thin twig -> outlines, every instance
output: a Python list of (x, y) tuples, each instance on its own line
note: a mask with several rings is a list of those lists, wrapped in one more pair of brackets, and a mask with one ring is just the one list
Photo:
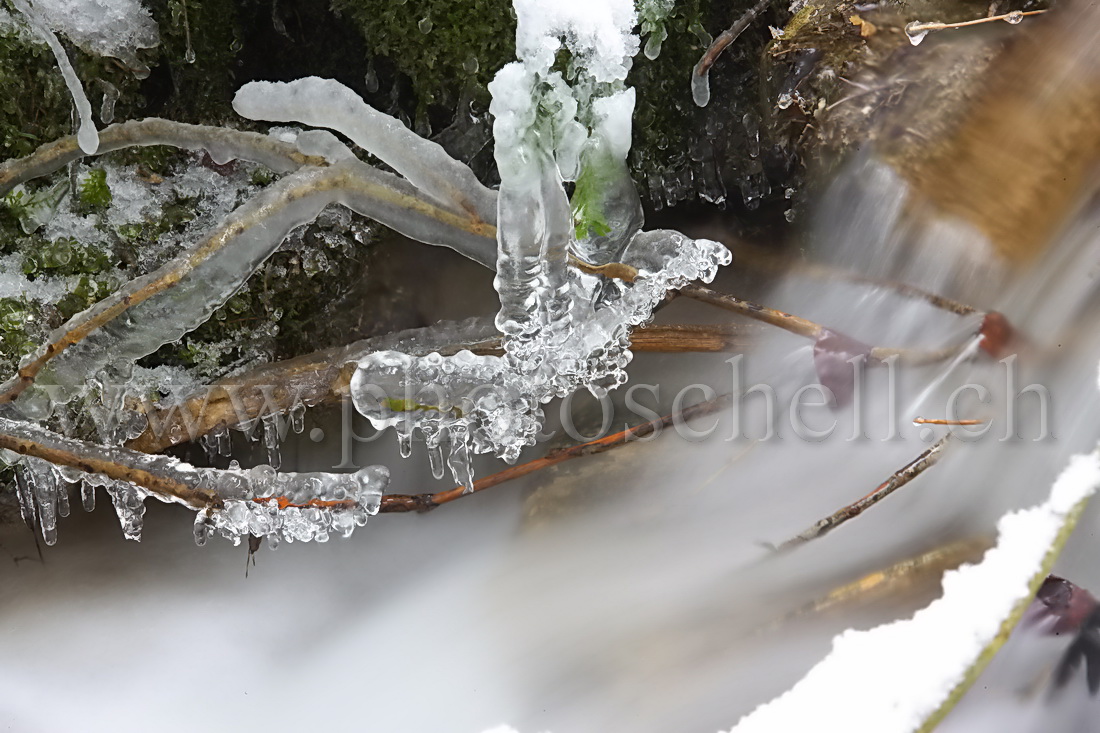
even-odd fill
[(643, 438), (678, 422), (711, 414), (727, 407), (732, 401), (732, 395), (726, 394), (711, 400), (687, 407), (682, 410), (611, 435), (589, 442), (555, 450), (545, 456), (526, 463), (511, 467), (485, 477), (475, 482), (472, 493), (461, 486), (440, 492), (419, 494), (391, 494), (382, 496), (380, 513), (423, 512), (509, 481), (575, 458), (597, 454)]
[(950, 433), (940, 439), (915, 459), (897, 471), (872, 491), (857, 501), (842, 508), (821, 520), (794, 537), (780, 544), (776, 549), (782, 551), (789, 550), (826, 534), (842, 524), (856, 517), (917, 477), (940, 459), (950, 437)]
[[(831, 330), (822, 325), (801, 317), (718, 292), (693, 282), (679, 290), (681, 295), (775, 326), (797, 335), (816, 341)], [(884, 361), (895, 356), (901, 357), (910, 365), (920, 365), (940, 362), (958, 354), (958, 348), (947, 348), (933, 351), (894, 347), (873, 346), (869, 349), (868, 356), (874, 361)]]
[(769, 5), (771, 0), (759, 0), (756, 4), (741, 15), (731, 27), (721, 33), (710, 45), (706, 50), (700, 60), (694, 68), (693, 75), (701, 77), (707, 74), (717, 59)]
[(1019, 23), (1025, 17), (1043, 14), (1047, 12), (1047, 8), (1029, 11), (1013, 11), (1004, 14), (984, 17), (971, 20), (952, 23), (934, 22), (923, 22), (915, 21), (906, 25), (905, 30), (907, 34), (911, 36), (937, 30), (961, 28), (996, 21), (1003, 21), (1013, 24)]
[[(218, 158), (228, 154), (262, 164), (278, 173), (290, 172), (306, 165), (323, 166), (327, 164), (324, 158), (304, 155), (292, 144), (258, 133), (211, 126), (186, 124), (158, 118), (148, 118), (109, 125), (98, 133), (100, 142), (96, 156), (131, 147), (166, 145), (184, 149), (213, 151)], [(43, 145), (26, 157), (6, 161), (0, 165), (0, 197), (20, 183), (49, 174), (80, 158), (88, 156), (79, 147), (75, 136), (67, 136)]]
[(821, 325), (803, 318), (719, 292), (692, 282), (679, 290), (681, 295), (778, 327), (800, 336), (815, 340), (821, 336), (826, 329)]
[(791, 273), (807, 277), (830, 280), (840, 280), (879, 287), (893, 291), (904, 297), (926, 301), (935, 307), (962, 316), (970, 315), (980, 312), (972, 306), (908, 284), (895, 281), (879, 279), (818, 263), (809, 262), (765, 252), (761, 247), (740, 242), (736, 249), (738, 263), (772, 273), (784, 274)]

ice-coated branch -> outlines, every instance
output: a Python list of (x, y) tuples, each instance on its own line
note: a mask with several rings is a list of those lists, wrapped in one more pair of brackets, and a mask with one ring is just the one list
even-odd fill
[(49, 375), (42, 386), (52, 390), (19, 404), (30, 417), (48, 414), (47, 401), (68, 401), (85, 380), (110, 364), (131, 363), (200, 325), (275, 251), (292, 228), (313, 220), (327, 205), (337, 202), (423, 242), (449, 246), (481, 262), (492, 248), (493, 226), (439, 207), (407, 182), (352, 159), (328, 168), (308, 167), (284, 178), (234, 211), (232, 215), (192, 248), (154, 272), (137, 279), (56, 329), (42, 346), (23, 360), (16, 376), (0, 387), (0, 404), (14, 401), (41, 376)]
[[(32, 423), (0, 418), (0, 448), (24, 456), (23, 461), (29, 463), (30, 486), (18, 492), (24, 517), (38, 515), (48, 545), (56, 538), (56, 516), (68, 514), (68, 482), (82, 480), (85, 508), (94, 507), (94, 487), (105, 486), (112, 497), (127, 539), (140, 539), (145, 496), (151, 495), (162, 501), (182, 504), (198, 511), (195, 524), (195, 540), (202, 545), (213, 530), (237, 544), (246, 535), (293, 541), (327, 540), (330, 532), (346, 536), (377, 512), (381, 495), (390, 478), (385, 466), (368, 466), (354, 473), (280, 473), (266, 464), (244, 470), (233, 464), (228, 469), (198, 468), (168, 456), (150, 455), (120, 447), (105, 446), (64, 437)], [(84, 473), (58, 472), (58, 466)]]
[(485, 221), (495, 220), (496, 196), (482, 185), (467, 166), (453, 159), (437, 144), (415, 134), (395, 118), (380, 112), (364, 102), (354, 91), (336, 80), (309, 77), (289, 82), (250, 82), (239, 89), (233, 101), (235, 112), (254, 121), (297, 122), (338, 131), (391, 167), (439, 203), (476, 216)]
[[(93, 154), (100, 155), (131, 147), (163, 145), (190, 150), (206, 150), (217, 163), (236, 158), (259, 163), (278, 173), (289, 173), (305, 165), (323, 166), (326, 162), (323, 158), (302, 153), (292, 144), (258, 133), (211, 126), (182, 123), (159, 118), (148, 118), (109, 125), (99, 133), (99, 145)], [(27, 157), (5, 161), (0, 166), (0, 196), (4, 196), (18, 184), (52, 173), (89, 153), (81, 149), (75, 136), (68, 136), (43, 145)]]
[[(159, 453), (175, 445), (196, 440), (215, 431), (247, 424), (267, 414), (291, 412), (298, 405), (312, 406), (336, 403), (349, 397), (350, 378), (358, 360), (368, 353), (385, 349), (399, 349), (411, 353), (426, 354), (433, 350), (448, 356), (466, 348), (476, 355), (503, 355), (502, 340), (489, 319), (472, 319), (461, 323), (447, 322), (354, 343), (348, 346), (323, 350), (289, 360), (267, 364), (245, 373), (216, 383), (178, 402), (157, 405), (140, 403), (129, 405), (145, 413), (149, 422), (144, 431), (126, 444), (128, 448), (147, 453)], [(649, 325), (634, 329), (630, 336), (632, 351), (659, 353), (719, 353), (746, 348), (755, 330), (741, 326), (723, 325)]]
[(356, 342), (345, 347), (331, 348), (285, 361), (264, 365), (247, 373), (220, 381), (177, 403), (166, 405), (134, 405), (145, 410), (149, 424), (143, 433), (128, 443), (128, 448), (153, 454), (182, 442), (195, 440), (222, 426), (232, 428), (272, 413), (288, 412), (299, 403), (310, 406), (347, 399), (351, 375), (358, 360), (368, 353), (386, 349), (397, 349), (424, 354), (435, 351), (451, 355), (464, 347), (474, 349), (484, 343), (489, 349), (500, 347), (490, 319), (470, 319), (462, 322), (443, 322), (423, 328), (408, 330)]
[(178, 470), (175, 465), (186, 465), (165, 456), (151, 456), (124, 448), (110, 447), (65, 437), (31, 423), (0, 418), (0, 448), (88, 473), (101, 475), (140, 486), (164, 501), (181, 503), (196, 509), (223, 507), (223, 497), (212, 487), (199, 485), (197, 474)]
[(701, 107), (705, 107), (709, 102), (710, 97), (709, 76), (709, 71), (721, 54), (725, 51), (770, 4), (771, 0), (759, 0), (747, 10), (734, 22), (732, 26), (724, 31), (711, 43), (693, 69), (691, 77), (691, 89), (694, 102)]
[(472, 493), (476, 493), (569, 460), (601, 453), (657, 434), (666, 428), (694, 418), (713, 414), (727, 408), (732, 402), (732, 395), (726, 394), (710, 400), (686, 407), (679, 411), (595, 440), (554, 450), (544, 456), (484, 477), (476, 481), (470, 491), (464, 485), (440, 492), (420, 494), (389, 494), (382, 497), (380, 513), (424, 512), (454, 501)]
[(155, 271), (137, 279), (73, 318), (50, 334), (46, 342), (22, 361), (16, 376), (0, 387), (0, 403), (12, 402), (37, 380), (47, 391), (20, 401), (21, 408), (33, 418), (49, 414), (49, 402), (68, 402), (86, 380), (110, 364), (130, 364), (205, 322), (217, 307), (236, 290), (278, 246), (291, 228), (310, 221), (335, 198), (335, 190), (344, 177), (344, 170), (309, 168), (284, 178), (242, 206), (193, 247)]

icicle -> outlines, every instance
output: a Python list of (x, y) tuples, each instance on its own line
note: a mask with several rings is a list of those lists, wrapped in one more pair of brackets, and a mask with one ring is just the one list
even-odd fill
[(52, 466), (57, 496), (58, 516), (62, 518), (68, 517), (70, 513), (69, 490), (69, 485), (65, 478), (58, 473), (57, 468)]
[(412, 451), (412, 420), (401, 420), (395, 427), (398, 439), (399, 451), (402, 458), (410, 458)]
[(451, 446), (448, 464), (455, 482), (464, 487), (464, 493), (472, 493), (474, 489), (473, 472), (464, 427), (456, 426), (451, 429)]
[(113, 481), (107, 484), (107, 492), (111, 496), (125, 539), (140, 541), (145, 510), (144, 500), (147, 495), (146, 491), (130, 483), (119, 481)]
[(696, 105), (700, 107), (705, 107), (709, 104), (711, 93), (709, 79), (709, 70), (703, 70), (697, 65), (693, 70), (691, 78), (691, 91), (693, 100)]
[(207, 463), (212, 463), (217, 453), (217, 438), (212, 433), (208, 433), (201, 436), (199, 440), (200, 446), (203, 450)]
[(102, 123), (106, 125), (113, 122), (115, 106), (120, 96), (119, 90), (111, 83), (102, 79), (98, 79), (103, 88), (103, 98), (100, 109), (100, 118)]
[(57, 493), (56, 478), (49, 464), (38, 459), (28, 458), (26, 462), (30, 487), (37, 503), (39, 520), (43, 539), (47, 545), (55, 545), (57, 538)]
[(16, 487), (20, 508), (21, 517), (27, 526), (33, 528), (37, 517), (36, 502), (33, 489), (33, 480), (29, 473), (29, 468), (24, 464), (16, 465)]
[(56, 58), (58, 65), (75, 105), (80, 121), (77, 137), (80, 148), (87, 154), (93, 154), (97, 151), (99, 144), (98, 132), (92, 119), (92, 109), (81, 84), (60, 42), (41, 17), (29, 4), (26, 0), (12, 0), (13, 4), (26, 18), (28, 22), (35, 31), (48, 45)]
[(274, 413), (265, 414), (261, 419), (262, 423), (262, 437), (268, 464), (277, 470), (281, 465), (281, 459), (279, 427), (280, 419), (279, 415)]
[(86, 512), (92, 512), (95, 508), (95, 485), (88, 480), (84, 480), (81, 484), (81, 490), (82, 506)]
[(300, 401), (294, 404), (290, 411), (291, 428), (295, 434), (301, 434), (304, 430), (304, 421), (306, 410), (306, 405)]
[[(191, 64), (195, 62), (196, 58), (192, 45), (191, 38), (187, 4), (187, 0), (181, 0), (182, 18), (185, 35), (185, 49), (184, 59), (186, 63)], [(275, 5), (273, 4), (272, 10), (273, 18), (275, 18)]]
[(195, 544), (200, 547), (206, 544), (213, 530), (213, 524), (207, 511), (203, 510), (196, 513), (193, 530)]
[(443, 477), (445, 468), (443, 458), (441, 443), (444, 433), (434, 424), (425, 423), (421, 427), (425, 440), (425, 446), (428, 453), (431, 470), (434, 478), (438, 480)]

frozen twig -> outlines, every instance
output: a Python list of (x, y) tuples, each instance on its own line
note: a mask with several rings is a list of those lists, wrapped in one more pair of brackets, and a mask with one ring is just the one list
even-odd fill
[[(100, 155), (131, 147), (162, 145), (191, 150), (205, 150), (218, 161), (237, 158), (259, 163), (278, 173), (288, 173), (306, 165), (322, 166), (327, 163), (323, 158), (303, 154), (292, 144), (258, 133), (211, 126), (187, 124), (158, 118), (149, 118), (113, 124), (99, 132), (99, 146), (94, 155)], [(0, 196), (5, 195), (18, 184), (49, 174), (86, 155), (80, 148), (76, 136), (67, 136), (43, 145), (26, 157), (6, 161), (0, 165)]]
[[(66, 323), (20, 365), (17, 375), (0, 387), (0, 404), (11, 402), (21, 395), (52, 360), (55, 373), (52, 383), (68, 390), (109, 363), (136, 360), (201, 324), (274, 251), (293, 227), (312, 221), (328, 204), (338, 202), (423, 242), (449, 246), (482, 263), (493, 249), (494, 225), (438, 206), (407, 182), (351, 159), (329, 168), (308, 167), (281, 180), (245, 204), (188, 251), (152, 273), (135, 280)], [(102, 328), (127, 313), (131, 327), (110, 333)], [(75, 356), (55, 361), (62, 354)], [(180, 308), (185, 299), (192, 307)]]
[[(152, 457), (142, 453), (118, 447), (109, 447), (65, 437), (28, 422), (16, 421), (0, 418), (0, 448), (47, 461), (58, 466), (65, 466), (89, 473), (101, 474), (116, 480), (129, 482), (142, 487), (165, 501), (182, 503), (197, 509), (222, 506), (223, 500), (215, 491), (198, 485), (198, 474), (168, 469), (168, 465), (175, 461), (166, 457)], [(164, 464), (164, 470), (157, 470), (152, 461)]]
[(234, 109), (243, 116), (255, 120), (304, 123), (311, 126), (337, 130), (390, 166), (433, 199), (485, 220), (495, 219), (497, 195), (481, 184), (468, 166), (454, 159), (436, 143), (420, 137), (395, 118), (380, 112), (364, 102), (354, 91), (334, 79), (308, 77), (290, 82), (250, 82), (239, 89), (233, 101)]
[(729, 406), (733, 397), (727, 393), (711, 400), (693, 405), (660, 418), (596, 440), (552, 451), (545, 456), (484, 477), (476, 481), (471, 492), (462, 486), (441, 492), (417, 494), (392, 494), (383, 496), (379, 513), (424, 512), (466, 496), (575, 458), (597, 454), (638, 440), (677, 423), (717, 412)]
[(825, 535), (842, 524), (856, 517), (910, 482), (934, 464), (939, 461), (950, 437), (949, 432), (916, 458), (894, 473), (871, 492), (860, 499), (838, 510), (777, 547), (778, 552), (788, 550)]
[[(498, 355), (504, 352), (499, 335), (483, 338), (471, 329), (474, 339), (455, 339), (453, 324), (444, 323), (391, 336), (369, 339), (344, 347), (324, 350), (285, 361), (264, 365), (247, 373), (221, 381), (179, 402), (167, 405), (135, 404), (129, 406), (147, 413), (149, 424), (144, 432), (127, 444), (131, 449), (154, 454), (182, 442), (193, 441), (220, 427), (236, 427), (266, 414), (288, 412), (299, 402), (311, 405), (332, 404), (348, 398), (350, 381), (358, 354), (398, 347), (422, 355), (434, 350), (447, 357), (465, 348), (478, 355)], [(636, 352), (671, 353), (716, 353), (740, 349), (748, 345), (749, 332), (743, 327), (727, 325), (705, 326), (683, 325), (655, 325), (639, 327), (631, 333), (631, 349)], [(483, 331), (492, 331), (492, 323), (484, 323)]]

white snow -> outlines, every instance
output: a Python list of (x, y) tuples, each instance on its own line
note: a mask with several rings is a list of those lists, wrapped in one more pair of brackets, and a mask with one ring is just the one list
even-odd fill
[(139, 0), (33, 0), (33, 7), (51, 29), (64, 34), (87, 51), (97, 55), (118, 58), (134, 71), (148, 74), (148, 70), (136, 57), (137, 49), (154, 47), (160, 42), (157, 27), (148, 10), (142, 6)]
[(966, 565), (943, 576), (943, 596), (910, 618), (863, 631), (847, 630), (834, 639), (832, 652), (787, 692), (742, 718), (731, 732), (742, 733), (829, 729), (906, 733), (917, 729), (947, 698), (1017, 604), (1029, 598), (1031, 582), (1039, 572), (1070, 511), (1100, 486), (1100, 454), (1075, 455), (1055, 482), (1048, 500), (1037, 506), (1005, 515), (998, 524), (998, 544), (987, 553), (979, 565)]

